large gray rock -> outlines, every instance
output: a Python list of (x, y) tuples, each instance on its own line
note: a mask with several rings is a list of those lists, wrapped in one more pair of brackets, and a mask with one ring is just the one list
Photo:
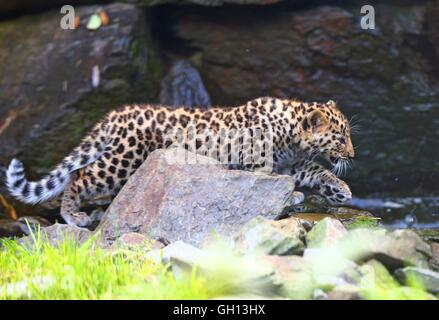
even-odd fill
[[(259, 215), (271, 219), (279, 215), (293, 203), (294, 182), (291, 177), (225, 169), (210, 158), (198, 156), (199, 164), (184, 164), (185, 151), (181, 149), (155, 150), (128, 181), (106, 212), (97, 230), (106, 240), (111, 241), (127, 232), (137, 232), (157, 238), (163, 238), (171, 242), (178, 240), (182, 240), (190, 244), (197, 245), (210, 236), (216, 234), (231, 235), (251, 219)], [(188, 157), (194, 157), (193, 153), (187, 153)]]
[[(142, 11), (133, 5), (119, 3), (104, 6), (76, 7), (76, 13), (81, 19), (81, 28), (74, 30), (63, 30), (60, 26), (61, 14), (56, 10), (0, 22), (0, 163), (8, 164), (12, 157), (17, 157), (25, 163), (30, 180), (48, 172), (51, 167), (71, 151), (94, 124), (108, 111), (124, 104), (157, 101), (160, 82), (161, 65), (155, 57), (155, 51), (150, 42), (150, 36), (146, 28), (147, 22)], [(87, 30), (84, 25), (90, 17), (99, 8), (103, 8), (110, 17), (110, 23), (94, 31)], [(97, 88), (92, 87), (92, 70), (96, 65), (100, 71), (99, 84)], [(34, 211), (33, 207), (21, 208), (14, 201), (17, 211), (28, 214)]]

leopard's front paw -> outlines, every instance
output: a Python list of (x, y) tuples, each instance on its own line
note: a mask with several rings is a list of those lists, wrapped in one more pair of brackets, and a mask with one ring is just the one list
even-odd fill
[(325, 182), (326, 183), (320, 187), (320, 193), (327, 199), (329, 203), (335, 205), (344, 203), (348, 201), (352, 198), (352, 193), (348, 185), (343, 181), (337, 178), (333, 178)]

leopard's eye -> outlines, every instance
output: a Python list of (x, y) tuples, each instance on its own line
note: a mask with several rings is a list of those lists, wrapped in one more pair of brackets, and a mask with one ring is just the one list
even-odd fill
[(344, 145), (345, 143), (346, 145), (346, 141), (344, 137), (340, 137), (339, 140), (340, 143)]

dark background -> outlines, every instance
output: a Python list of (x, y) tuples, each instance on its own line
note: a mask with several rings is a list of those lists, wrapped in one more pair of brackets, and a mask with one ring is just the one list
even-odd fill
[[(104, 113), (123, 104), (149, 102), (228, 105), (237, 105), (259, 96), (289, 97), (310, 101), (334, 100), (349, 117), (354, 116), (361, 129), (352, 139), (357, 148), (357, 159), (347, 178), (356, 197), (379, 199), (408, 199), (418, 205), (401, 213), (415, 213), (427, 221), (437, 221), (439, 185), (439, 1), (358, 1), (194, 0), (190, 1), (128, 0), (110, 4), (106, 1), (70, 1), (82, 22), (77, 30), (62, 30), (59, 25), (62, 16), (59, 12), (64, 1), (14, 1), (0, 0), (0, 164), (6, 166), (12, 157), (19, 157), (25, 164), (30, 178), (39, 178), (71, 150)], [(360, 9), (363, 4), (374, 5), (376, 13), (376, 30), (362, 30)], [(89, 17), (100, 8), (110, 16), (110, 23), (93, 32), (85, 28)], [(91, 87), (91, 69), (97, 65), (101, 71), (99, 88)], [(24, 208), (28, 214), (34, 212), (36, 208)]]

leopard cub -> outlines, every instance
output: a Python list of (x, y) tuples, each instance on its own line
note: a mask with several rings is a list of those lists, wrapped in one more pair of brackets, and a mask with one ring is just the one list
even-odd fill
[[(275, 173), (290, 174), (295, 180), (296, 186), (313, 188), (333, 204), (340, 204), (352, 198), (349, 186), (335, 175), (343, 170), (354, 156), (354, 150), (350, 134), (351, 128), (348, 121), (332, 100), (326, 103), (309, 103), (286, 99), (266, 97), (253, 100), (237, 107), (191, 108), (175, 108), (157, 105), (129, 105), (108, 113), (69, 155), (46, 176), (37, 182), (31, 182), (26, 179), (22, 162), (12, 159), (7, 172), (6, 184), (11, 194), (25, 203), (34, 204), (44, 202), (54, 198), (62, 193), (61, 215), (69, 225), (88, 226), (92, 219), (80, 210), (81, 202), (100, 197), (114, 197), (126, 182), (152, 151), (174, 145), (208, 156), (214, 156), (221, 152), (225, 153), (225, 159), (236, 158), (236, 163), (231, 168), (254, 170), (264, 167)], [(332, 172), (313, 160), (319, 155), (328, 160), (333, 166)], [(257, 150), (263, 161), (252, 161)], [(252, 146), (234, 150), (231, 144)], [(258, 139), (247, 140), (247, 136), (254, 138), (258, 133)], [(200, 134), (208, 132), (201, 139)], [(228, 137), (223, 140), (215, 137)]]

